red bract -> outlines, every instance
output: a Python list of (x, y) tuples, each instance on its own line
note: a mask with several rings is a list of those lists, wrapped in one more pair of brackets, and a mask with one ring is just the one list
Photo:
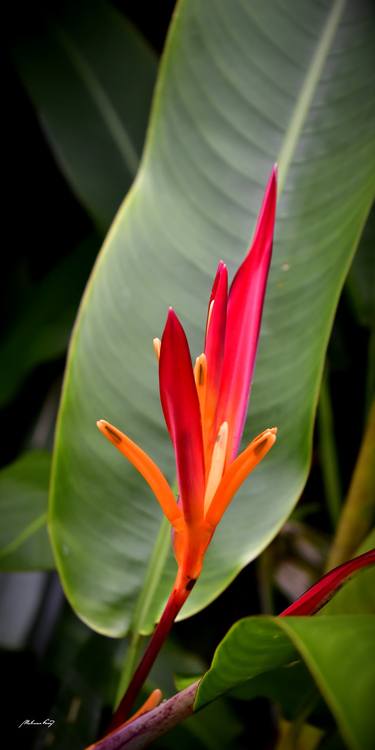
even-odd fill
[(202, 498), (205, 490), (205, 476), (201, 422), (198, 395), (193, 374), (188, 343), (182, 327), (172, 309), (170, 308), (161, 344), (159, 371), (161, 401), (166, 422), (175, 451), (178, 484), (183, 504), (183, 510), (186, 523), (193, 524), (199, 523), (203, 516)]
[(258, 221), (252, 245), (248, 254), (236, 274), (230, 289), (227, 308), (227, 317), (222, 379), (219, 406), (219, 421), (227, 420), (229, 428), (227, 454), (232, 460), (238, 450), (245, 422), (256, 355), (267, 279), (271, 258), (276, 205), (276, 171), (274, 170), (268, 185)]

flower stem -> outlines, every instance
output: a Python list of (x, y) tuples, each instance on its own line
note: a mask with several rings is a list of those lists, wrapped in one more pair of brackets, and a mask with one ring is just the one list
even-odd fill
[(259, 594), (261, 613), (264, 614), (274, 614), (273, 582), (273, 553), (272, 548), (269, 547), (265, 549), (258, 559), (257, 563), (258, 583)]
[(136, 670), (118, 707), (113, 716), (107, 732), (113, 731), (126, 720), (135, 700), (147, 677), (163, 644), (171, 629), (177, 615), (189, 595), (190, 591), (186, 589), (174, 588), (171, 593), (161, 618), (146, 649), (139, 665)]
[(320, 453), (320, 460), (326, 499), (332, 526), (335, 530), (339, 519), (342, 494), (340, 480), (336, 447), (334, 437), (333, 413), (330, 395), (328, 374), (327, 369), (324, 372), (321, 387), (318, 411), (318, 417)]
[(327, 565), (327, 570), (338, 565), (352, 556), (371, 528), (375, 512), (375, 464), (374, 460), (375, 450), (375, 399), (370, 408), (367, 425), (362, 441), (356, 465), (353, 474), (347, 497), (345, 501), (340, 520), (330, 553)]
[(163, 735), (192, 714), (194, 702), (199, 682), (195, 682), (163, 703), (132, 721), (124, 727), (120, 727), (116, 733), (112, 735), (110, 745), (107, 736), (86, 750), (121, 750), (125, 747), (129, 750), (139, 750), (149, 745), (158, 738)]
[(116, 694), (115, 708), (118, 705), (128, 685), (136, 663), (144, 638), (141, 632), (145, 630), (145, 625), (149, 620), (153, 599), (159, 586), (170, 546), (170, 524), (165, 517), (161, 524), (159, 532), (148, 564), (142, 588), (136, 604), (134, 615), (130, 630), (130, 637), (129, 646)]

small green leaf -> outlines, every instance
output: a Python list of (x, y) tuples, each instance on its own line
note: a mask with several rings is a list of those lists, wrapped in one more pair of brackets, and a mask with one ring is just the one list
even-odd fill
[(217, 648), (210, 668), (200, 684), (195, 703), (197, 709), (219, 696), (248, 681), (267, 672), (293, 662), (298, 658), (294, 646), (278, 627), (278, 620), (263, 616), (248, 618), (241, 620), (234, 625)]
[(54, 564), (46, 527), (48, 489), (51, 460), (50, 456), (47, 452), (33, 451), (23, 455), (15, 462), (0, 471), (0, 511), (1, 515), (0, 536), (0, 571), (27, 571), (53, 568)]
[(351, 750), (372, 750), (375, 733), (375, 715), (373, 709), (373, 698), (375, 687), (375, 670), (373, 656), (375, 649), (375, 618), (371, 615), (335, 615), (337, 616), (272, 618), (262, 617), (252, 617), (240, 621), (233, 626), (216, 651), (211, 667), (202, 680), (197, 694), (195, 708), (199, 708), (226, 692), (263, 673), (299, 658), (303, 660), (336, 721), (343, 737)]

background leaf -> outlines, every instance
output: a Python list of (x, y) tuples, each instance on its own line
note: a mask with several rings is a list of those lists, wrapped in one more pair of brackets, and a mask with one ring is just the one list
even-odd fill
[(297, 660), (284, 666), (261, 673), (231, 690), (230, 695), (238, 699), (248, 701), (260, 696), (265, 697), (275, 702), (281, 707), (283, 715), (287, 720), (292, 720), (298, 717), (306, 707), (318, 694), (316, 686), (304, 663)]
[[(334, 716), (348, 747), (354, 750), (371, 750), (375, 733), (375, 716), (371, 708), (373, 691), (375, 687), (375, 673), (372, 657), (375, 645), (374, 617), (370, 615), (337, 615), (337, 616), (273, 618), (258, 617), (248, 618), (236, 623), (218, 647), (211, 666), (200, 685), (196, 700), (196, 708), (199, 708), (245, 680), (292, 661), (297, 655), (302, 658)], [(355, 689), (352, 683), (355, 675)]]
[(50, 453), (41, 451), (29, 451), (12, 464), (0, 470), (0, 510), (2, 521), (0, 528), (0, 571), (49, 569), (54, 567), (53, 558), (46, 529), (48, 489), (51, 461)]
[(38, 282), (32, 285), (24, 295), (15, 317), (0, 345), (0, 359), (7, 365), (0, 368), (0, 407), (14, 396), (25, 378), (33, 368), (42, 363), (57, 358), (65, 353), (82, 291), (98, 251), (98, 238), (93, 233), (72, 252), (62, 260)]
[(345, 5), (341, 0), (319, 4), (286, 2), (281, 6), (192, 0), (179, 3), (162, 62), (144, 159), (135, 184), (112, 227), (84, 298), (71, 347), (57, 431), (51, 493), (50, 526), (58, 568), (68, 599), (85, 621), (101, 632), (119, 636), (128, 630), (135, 610), (138, 630), (149, 633), (162, 607), (176, 572), (167, 530), (158, 535), (162, 515), (146, 485), (96, 430), (95, 419), (106, 418), (124, 430), (155, 458), (172, 481), (174, 476), (172, 452), (162, 420), (151, 339), (161, 331), (168, 305), (174, 305), (186, 326), (194, 355), (201, 351), (208, 294), (217, 262), (223, 257), (232, 272), (245, 253), (272, 162), (278, 159), (281, 191), (275, 246), (246, 438), (275, 423), (280, 428), (277, 445), (235, 500), (217, 532), (206, 559), (203, 574), (181, 614), (185, 618), (208, 604), (272, 539), (296, 503), (307, 476), (313, 423), (324, 355), (339, 294), (372, 201), (374, 164), (373, 43), (374, 12), (366, 2)]
[(40, 23), (38, 34), (18, 42), (13, 51), (14, 61), (36, 109), (47, 137), (62, 170), (78, 197), (101, 230), (106, 230), (136, 173), (142, 148), (157, 67), (156, 56), (135, 28), (108, 3), (98, 0), (91, 2), (85, 0), (78, 3), (66, 3), (52, 10), (49, 22)]

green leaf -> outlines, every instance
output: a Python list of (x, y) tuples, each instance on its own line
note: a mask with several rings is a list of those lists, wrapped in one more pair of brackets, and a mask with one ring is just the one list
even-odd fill
[(65, 3), (54, 9), (54, 15), (38, 24), (38, 34), (18, 42), (13, 51), (14, 62), (32, 100), (57, 161), (76, 194), (101, 230), (106, 230), (137, 171), (145, 133), (157, 67), (155, 55), (132, 25), (108, 3), (101, 0), (83, 0), (79, 3)]
[(47, 515), (48, 486), (50, 473), (51, 457), (47, 452), (39, 451), (32, 451), (23, 455), (13, 463), (0, 471), (0, 511), (1, 515), (0, 536), (0, 570), (5, 571), (50, 569), (54, 567), (54, 563), (48, 538), (46, 525)]
[(165, 566), (149, 563), (156, 537), (164, 555), (170, 530), (157, 537), (162, 515), (153, 497), (131, 466), (97, 432), (94, 421), (104, 417), (142, 444), (173, 482), (174, 462), (159, 403), (157, 373), (151, 341), (162, 329), (168, 305), (174, 305), (187, 329), (193, 355), (201, 353), (209, 289), (220, 257), (234, 270), (245, 254), (272, 162), (278, 159), (281, 191), (275, 246), (245, 440), (273, 424), (279, 427), (279, 441), (233, 502), (210, 545), (201, 579), (181, 612), (187, 618), (213, 600), (246, 564), (255, 558), (276, 534), (296, 503), (305, 482), (310, 460), (312, 430), (324, 357), (338, 298), (372, 200), (375, 153), (372, 90), (373, 9), (366, 3), (297, 3), (287, 0), (282, 4), (182, 0), (177, 8), (163, 58), (144, 157), (135, 185), (116, 218), (84, 297), (71, 346), (57, 430), (51, 493), (50, 525), (58, 567), (68, 599), (85, 621), (101, 632), (119, 636), (128, 630), (138, 601), (142, 601), (142, 617), (137, 617), (138, 630), (149, 633), (160, 612), (177, 570), (170, 550)]
[(324, 699), (329, 707), (348, 746), (353, 750), (372, 750), (375, 733), (375, 717), (373, 709), (373, 697), (375, 686), (375, 671), (373, 657), (375, 646), (375, 618), (370, 615), (338, 615), (334, 616), (278, 618), (254, 617), (241, 620), (233, 626), (216, 651), (211, 668), (204, 677), (198, 690), (195, 707), (200, 708), (237, 685), (271, 669), (286, 664), (299, 657), (303, 659)]
[(93, 234), (87, 237), (74, 251), (62, 260), (41, 280), (30, 288), (24, 298), (0, 346), (0, 360), (7, 364), (0, 369), (0, 407), (13, 397), (29, 372), (38, 365), (63, 355), (66, 350), (80, 298), (98, 250), (98, 238)]

